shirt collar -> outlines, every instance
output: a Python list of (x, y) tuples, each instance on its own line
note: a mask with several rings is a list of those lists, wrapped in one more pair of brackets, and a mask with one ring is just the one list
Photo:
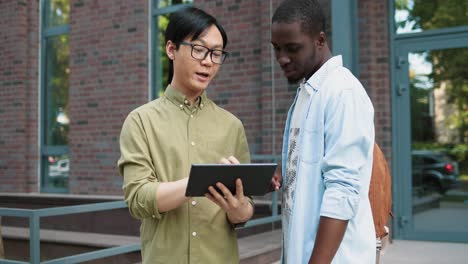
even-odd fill
[[(191, 108), (190, 103), (190, 102), (186, 96), (182, 93), (175, 89), (169, 85), (168, 85), (164, 94), (165, 97), (179, 108), (182, 110), (185, 108)], [(204, 91), (201, 96), (198, 97), (195, 103), (194, 107), (199, 109), (202, 110), (205, 106), (208, 101), (206, 95), (206, 91)]]
[(338, 67), (340, 67), (343, 65), (342, 60), (342, 55), (338, 55), (331, 58), (322, 65), (306, 82), (305, 86), (307, 91), (311, 92), (310, 88), (316, 91), (321, 87), (328, 74)]

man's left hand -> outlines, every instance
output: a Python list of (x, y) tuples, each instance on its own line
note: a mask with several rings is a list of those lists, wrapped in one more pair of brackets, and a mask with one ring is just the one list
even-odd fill
[[(234, 196), (229, 189), (224, 185), (220, 182), (216, 183), (216, 187), (218, 188), (219, 192), (212, 186), (208, 188), (210, 193), (205, 194), (206, 197), (213, 202), (223, 209), (227, 214), (227, 216), (231, 223), (236, 224), (245, 222), (251, 218), (253, 214), (253, 208), (247, 197), (244, 196), (243, 187), (241, 179), (236, 179), (236, 192)], [(225, 158), (221, 159), (220, 163), (229, 164), (239, 164), (239, 162), (236, 158), (231, 156), (227, 159)]]

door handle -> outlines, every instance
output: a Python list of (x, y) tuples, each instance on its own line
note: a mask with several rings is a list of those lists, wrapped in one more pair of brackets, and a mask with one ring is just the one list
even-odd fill
[(401, 96), (408, 91), (408, 86), (404, 84), (401, 84), (401, 83), (397, 85), (397, 95), (400, 96)]

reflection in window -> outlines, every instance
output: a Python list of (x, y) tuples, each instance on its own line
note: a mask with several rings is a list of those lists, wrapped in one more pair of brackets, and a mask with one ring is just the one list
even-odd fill
[(412, 159), (412, 208), (414, 229), (429, 232), (468, 232), (468, 226), (461, 220), (467, 211), (466, 203), (467, 199), (468, 171), (468, 48), (431, 50), (409, 53), (409, 74), (410, 84)]
[(47, 27), (49, 27), (65, 25), (69, 24), (69, 13), (70, 9), (69, 2), (68, 0), (49, 0), (49, 5), (46, 11), (47, 13), (47, 20), (46, 18)]
[(468, 9), (468, 0), (434, 0), (430, 1), (424, 0), (395, 0), (395, 21), (397, 33), (411, 33), (434, 29), (440, 29), (468, 25), (468, 17), (466, 13)]
[(159, 0), (158, 3), (157, 7), (160, 8), (168, 7), (168, 6), (180, 4), (192, 4), (193, 2), (193, 0)]
[(409, 71), (411, 96), (412, 132), (413, 138), (418, 139), (418, 141), (430, 141), (433, 137), (433, 125), (432, 121), (433, 113), (433, 81), (430, 77), (433, 69), (432, 64), (428, 62), (428, 52), (422, 52), (420, 53), (410, 53), (409, 56), (410, 67)]
[[(408, 58), (410, 65), (409, 70), (411, 114), (411, 132), (413, 155), (413, 193), (423, 197), (429, 195), (450, 193), (451, 190), (456, 190), (458, 181), (468, 181), (468, 54), (468, 48), (451, 49), (431, 50), (420, 52), (410, 53)], [(416, 154), (420, 155), (420, 159), (414, 159)], [(437, 178), (430, 176), (434, 174), (439, 175)], [(429, 173), (429, 168), (435, 173)]]
[(412, 116), (412, 130), (413, 140), (422, 141), (435, 141), (442, 144), (455, 143), (468, 144), (468, 48), (459, 48), (453, 49), (434, 50), (409, 54), (410, 70), (409, 74), (410, 80)]
[(169, 20), (169, 14), (167, 14), (158, 16), (156, 21), (158, 29), (158, 35), (157, 39), (159, 40), (157, 44), (157, 51), (159, 55), (160, 60), (156, 68), (158, 71), (156, 82), (157, 87), (159, 92), (158, 97), (162, 96), (168, 84), (168, 79), (169, 63), (168, 58), (165, 51), (166, 46), (165, 39), (165, 31), (167, 27)]
[(43, 31), (41, 48), (43, 55), (41, 63), (41, 89), (42, 93), (41, 110), (41, 161), (41, 192), (68, 192), (69, 161), (68, 154), (69, 132), (69, 76), (70, 72), (69, 65), (70, 54), (69, 47), (69, 37), (68, 30), (70, 6), (68, 0), (45, 0), (42, 16), (45, 21)]
[(66, 190), (68, 187), (68, 179), (70, 167), (70, 164), (68, 155), (62, 155), (58, 156), (44, 156), (44, 171), (47, 177), (43, 177), (42, 185), (46, 188), (52, 188), (49, 190), (57, 190), (61, 189)]
[[(154, 97), (160, 97), (164, 92), (168, 84), (168, 78), (169, 62), (165, 50), (165, 31), (169, 22), (170, 14), (193, 3), (193, 0), (155, 0), (155, 6), (153, 24), (153, 30), (155, 33), (153, 46), (154, 52), (153, 75), (153, 91)], [(171, 7), (170, 10), (165, 7)]]
[(47, 39), (46, 70), (45, 85), (45, 96), (47, 113), (45, 117), (46, 121), (44, 133), (45, 133), (45, 145), (68, 145), (69, 118), (68, 118), (69, 68), (69, 50), (68, 35), (59, 35)]

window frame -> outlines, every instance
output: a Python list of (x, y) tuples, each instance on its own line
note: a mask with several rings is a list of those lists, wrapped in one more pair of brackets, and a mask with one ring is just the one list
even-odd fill
[(65, 145), (55, 146), (46, 144), (46, 137), (47, 119), (48, 107), (50, 103), (47, 97), (47, 85), (46, 83), (49, 72), (47, 70), (47, 53), (51, 51), (47, 51), (47, 41), (51, 38), (70, 33), (69, 24), (67, 24), (56, 26), (48, 26), (48, 16), (50, 0), (40, 0), (40, 41), (39, 80), (39, 111), (40, 113), (39, 120), (39, 177), (38, 181), (39, 185), (39, 191), (42, 193), (68, 193), (70, 188), (57, 188), (43, 185), (47, 172), (46, 168), (48, 156), (69, 155), (69, 146)]
[(149, 100), (153, 100), (159, 97), (159, 93), (162, 91), (163, 87), (160, 87), (160, 81), (162, 80), (163, 76), (162, 57), (157, 48), (162, 40), (159, 39), (159, 27), (155, 26), (156, 21), (158, 21), (158, 17), (162, 15), (166, 15), (177, 11), (183, 8), (193, 6), (193, 3), (185, 4), (181, 4), (171, 5), (162, 8), (158, 8), (159, 4), (159, 0), (150, 0), (150, 42), (149, 46), (150, 52), (150, 61)]

